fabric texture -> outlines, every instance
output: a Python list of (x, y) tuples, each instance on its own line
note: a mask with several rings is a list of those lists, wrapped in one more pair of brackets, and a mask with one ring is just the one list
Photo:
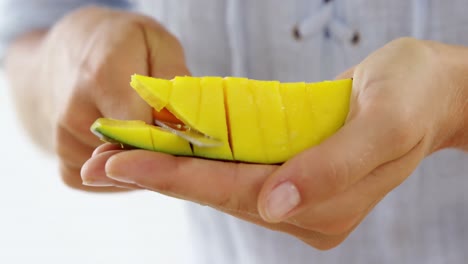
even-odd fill
[(96, 5), (107, 6), (117, 8), (131, 8), (131, 3), (126, 0), (0, 0), (0, 66), (5, 54), (6, 50), (13, 39), (28, 31), (48, 28), (58, 20), (65, 14), (77, 8), (89, 5)]

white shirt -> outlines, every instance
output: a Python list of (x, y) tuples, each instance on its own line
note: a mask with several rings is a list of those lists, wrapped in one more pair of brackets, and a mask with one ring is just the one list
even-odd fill
[[(329, 0), (269, 0), (166, 0), (146, 1), (140, 0), (142, 11), (156, 18), (180, 39), (185, 49), (189, 67), (194, 75), (234, 75), (260, 79), (277, 79), (283, 81), (316, 81), (332, 78), (345, 69), (359, 62), (371, 52), (397, 37), (410, 36), (468, 46), (468, 0)], [(443, 150), (427, 158), (406, 181), (384, 198), (346, 241), (335, 249), (324, 252), (313, 249), (293, 237), (259, 227), (206, 207), (190, 204), (188, 208), (192, 217), (194, 245), (198, 253), (194, 258), (194, 263), (266, 263), (270, 264), (285, 263), (466, 263), (468, 255), (468, 154), (455, 150)], [(39, 0), (34, 10), (35, 16), (45, 18), (51, 3), (63, 12), (86, 1), (63, 1)], [(19, 4), (15, 9), (17, 15), (32, 9)], [(126, 1), (93, 1), (120, 5)], [(24, 21), (19, 28), (26, 29), (35, 26)], [(44, 25), (52, 23), (59, 15), (53, 15)], [(9, 31), (10, 38), (21, 30)], [(0, 26), (11, 28), (12, 24), (5, 25), (0, 22)], [(15, 0), (5, 0), (11, 3)]]

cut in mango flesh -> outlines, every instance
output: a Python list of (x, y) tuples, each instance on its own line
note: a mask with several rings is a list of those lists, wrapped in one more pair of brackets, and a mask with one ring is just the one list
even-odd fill
[(93, 125), (91, 129), (105, 140), (115, 141), (134, 147), (176, 155), (193, 156), (214, 159), (270, 164), (283, 162), (304, 150), (318, 144), (334, 133), (343, 125), (348, 114), (352, 80), (327, 81), (318, 83), (280, 83), (276, 81), (261, 81), (232, 77), (177, 77), (172, 80), (159, 79), (138, 75), (133, 75), (131, 85), (145, 101), (163, 116), (167, 116), (167, 111), (175, 116), (174, 120), (180, 120), (184, 125), (220, 141), (221, 145), (213, 147), (191, 146), (189, 142), (176, 135), (153, 125), (146, 124), (141, 121), (125, 121), (100, 118)]

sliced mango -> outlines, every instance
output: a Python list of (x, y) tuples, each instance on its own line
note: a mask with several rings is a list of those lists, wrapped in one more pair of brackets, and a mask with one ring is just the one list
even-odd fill
[(306, 95), (308, 107), (312, 113), (312, 120), (310, 121), (313, 126), (312, 130), (314, 135), (313, 139), (310, 143), (311, 147), (318, 144), (338, 130), (345, 122), (349, 108), (349, 97), (350, 97), (352, 81), (350, 80), (340, 80), (338, 81), (328, 81), (317, 83), (306, 84)]
[(213, 147), (209, 148), (203, 147), (193, 146), (194, 155), (207, 158), (229, 160), (233, 160), (233, 156), (230, 148), (226, 116), (224, 100), (224, 85), (223, 78), (217, 77), (203, 77), (200, 81), (200, 104), (198, 116), (198, 121), (194, 127), (199, 131), (221, 141), (223, 143), (218, 147)]
[(92, 130), (104, 139), (144, 149), (163, 152), (175, 155), (193, 156), (214, 159), (270, 164), (283, 162), (304, 150), (318, 144), (334, 133), (343, 125), (348, 114), (352, 80), (328, 81), (317, 83), (280, 83), (276, 81), (260, 81), (234, 77), (177, 77), (172, 80), (165, 80), (136, 75), (132, 77), (131, 85), (145, 101), (157, 111), (155, 117), (163, 117), (167, 120), (174, 120), (190, 129), (200, 132), (219, 141), (219, 145), (214, 147), (198, 146), (191, 146), (189, 142), (174, 134), (155, 126), (146, 124), (141, 121), (122, 121), (99, 118), (92, 126)]
[(261, 163), (278, 163), (283, 161), (290, 157), (291, 153), (289, 143), (288, 129), (286, 119), (279, 87), (279, 82), (275, 81), (263, 81), (249, 80), (249, 88), (253, 96), (254, 103), (256, 110), (258, 121), (259, 130), (263, 147), (265, 154), (265, 158)]
[(160, 111), (166, 106), (169, 101), (172, 89), (172, 82), (168, 80), (148, 77), (146, 76), (138, 75), (138, 78), (132, 78), (130, 84), (147, 103), (151, 106), (158, 111)]
[(163, 130), (158, 127), (146, 124), (145, 122), (136, 120), (134, 121), (127, 121), (103, 118), (98, 118), (93, 124), (91, 128), (92, 131), (103, 140), (113, 142), (117, 142), (134, 147), (154, 151), (169, 153), (176, 155), (189, 156), (193, 155), (190, 145), (187, 141), (173, 134)]
[[(289, 141), (289, 145), (291, 153), (298, 153), (314, 145), (317, 141), (317, 136), (314, 130), (313, 118), (312, 117), (312, 112), (309, 106), (308, 99), (305, 95), (306, 93), (306, 88), (305, 83), (284, 83), (280, 85), (280, 90), (288, 132)], [(310, 131), (309, 133), (305, 133), (305, 131)]]
[(225, 79), (225, 91), (227, 112), (230, 135), (231, 144), (234, 160), (250, 162), (265, 162), (267, 159), (265, 147), (260, 128), (259, 118), (256, 105), (255, 98), (249, 86), (249, 80), (244, 78), (229, 77)]
[(172, 113), (180, 120), (185, 124), (191, 127), (196, 128), (197, 126), (200, 108), (200, 78), (184, 77), (174, 77), (172, 88), (172, 92), (168, 103), (166, 106), (168, 110)]

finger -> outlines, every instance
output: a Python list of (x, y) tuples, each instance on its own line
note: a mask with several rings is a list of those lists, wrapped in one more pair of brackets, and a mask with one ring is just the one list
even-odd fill
[(388, 193), (402, 183), (414, 170), (424, 157), (423, 143), (420, 143), (403, 156), (378, 167), (349, 189), (321, 203), (309, 205), (305, 204), (298, 207), (289, 214), (286, 221), (304, 228), (312, 230), (328, 235), (338, 235), (349, 232), (353, 227), (360, 223), (367, 214), (370, 207), (372, 207)]
[(355, 225), (350, 228), (346, 232), (338, 234), (329, 234), (322, 232), (312, 231), (314, 235), (309, 237), (303, 238), (301, 240), (310, 245), (319, 249), (326, 250), (330, 249), (339, 245), (357, 228), (359, 224), (369, 213), (383, 197), (371, 204), (363, 214), (359, 221), (357, 221)]
[[(186, 65), (185, 57), (182, 45), (177, 39), (177, 38), (165, 29), (158, 23), (152, 19), (146, 19), (145, 23), (149, 26), (142, 28), (145, 37), (145, 41), (149, 65), (148, 71), (151, 76), (159, 78), (170, 79), (174, 78), (176, 76), (187, 76), (191, 75)], [(145, 19), (144, 17), (139, 19)]]
[(60, 164), (60, 174), (62, 175), (62, 179), (67, 186), (73, 189), (89, 192), (103, 193), (110, 192), (117, 192), (128, 191), (128, 189), (121, 188), (115, 187), (94, 187), (83, 185), (80, 176), (80, 168), (76, 168), (68, 166), (64, 164)]
[[(132, 41), (142, 38), (138, 42), (133, 45), (136, 47), (141, 46), (145, 57), (134, 56), (132, 52), (120, 54), (119, 56), (111, 57), (107, 59), (107, 63), (114, 67), (105, 67), (98, 70), (94, 79), (85, 85), (91, 85), (95, 87), (94, 92), (95, 103), (103, 116), (116, 119), (129, 120), (142, 120), (149, 124), (153, 123), (151, 107), (129, 86), (129, 79), (131, 75), (136, 73), (161, 78), (172, 78), (178, 75), (191, 75), (186, 67), (182, 49), (177, 40), (168, 34), (156, 33), (146, 27), (140, 28), (143, 32)], [(125, 60), (125, 64), (120, 63)]]
[(216, 161), (184, 157), (177, 157), (160, 153), (138, 150), (133, 150), (116, 154), (107, 161), (106, 168), (107, 176), (118, 181), (134, 184), (144, 188), (203, 204), (218, 208), (225, 208), (232, 211), (240, 211), (258, 214), (256, 203), (259, 191), (265, 180), (277, 167), (272, 165), (266, 165), (248, 164)]
[(89, 186), (102, 187), (106, 187), (115, 186), (111, 183), (115, 182), (107, 177), (106, 176), (105, 171), (104, 166), (105, 168), (105, 163), (110, 156), (124, 150), (112, 150), (95, 155), (84, 164), (81, 169), (81, 177), (83, 184)]
[(92, 103), (90, 99), (77, 97), (72, 96), (71, 101), (67, 104), (67, 108), (63, 110), (58, 111), (62, 113), (59, 117), (57, 131), (55, 136), (57, 147), (67, 147), (67, 144), (62, 144), (62, 140), (67, 139), (67, 137), (72, 137), (77, 141), (74, 143), (68, 142), (75, 145), (81, 144), (93, 149), (103, 143), (90, 131), (90, 126), (95, 120), (101, 116), (100, 113)]
[(314, 231), (305, 229), (293, 224), (281, 222), (282, 223), (273, 223), (265, 222), (259, 215), (255, 214), (251, 214), (243, 212), (226, 210), (226, 208), (214, 208), (219, 210), (232, 215), (238, 218), (260, 226), (262, 226), (271, 230), (277, 231), (291, 235), (303, 241), (309, 245), (313, 247), (318, 249), (325, 250), (330, 249), (340, 244), (350, 234), (348, 233), (336, 235), (327, 235)]
[[(154, 77), (170, 79), (176, 76), (181, 76), (190, 75), (190, 73), (186, 66), (185, 56), (182, 45), (175, 36), (153, 18), (151, 17), (139, 14), (135, 14), (133, 17), (134, 23), (132, 30), (139, 33), (138, 39), (138, 43), (144, 43), (146, 54), (144, 59), (137, 58), (138, 61), (144, 61), (148, 63), (147, 74)], [(125, 13), (126, 16), (130, 14)], [(114, 11), (117, 13), (120, 11)]]
[[(92, 87), (91, 93), (91, 97), (100, 114), (93, 119), (88, 125), (88, 128), (97, 117), (103, 117), (124, 120), (141, 120), (151, 124), (152, 122), (152, 116), (151, 107), (133, 90), (129, 84), (130, 76), (135, 73), (143, 74), (147, 73), (146, 65), (140, 61), (130, 58), (130, 54), (125, 53), (114, 58), (110, 58), (107, 63), (113, 67), (102, 67), (93, 79), (89, 80), (82, 84), (83, 86)], [(125, 61), (125, 65), (121, 65), (121, 61)]]
[(263, 217), (269, 221), (281, 221), (287, 213), (301, 204), (312, 204), (317, 203), (345, 190), (380, 165), (395, 159), (407, 152), (420, 140), (407, 132), (406, 127), (402, 127), (399, 121), (388, 117), (387, 123), (383, 124), (381, 119), (391, 115), (384, 113), (365, 113), (351, 119), (342, 129), (318, 146), (308, 149), (284, 164), (265, 184), (259, 197), (259, 207)]
[(92, 153), (94, 148), (93, 143), (100, 142), (97, 140), (93, 140), (92, 143), (88, 142), (84, 142), (71, 133), (68, 129), (60, 125), (57, 130), (55, 148), (59, 158), (62, 162), (72, 167), (79, 168), (90, 157)]
[[(129, 85), (131, 75), (136, 73), (146, 75), (149, 73), (149, 64), (145, 42), (145, 37), (142, 30), (142, 26), (136, 22), (132, 23), (127, 19), (104, 21), (102, 26), (119, 28), (122, 34), (114, 34), (109, 30), (100, 35), (96, 34), (93, 38), (93, 48), (85, 50), (83, 56), (87, 58), (87, 63), (83, 65), (81, 74), (76, 85), (75, 93), (73, 98), (77, 99), (76, 105), (80, 104), (88, 103), (89, 107), (94, 107), (99, 112), (92, 121), (88, 122), (88, 128), (97, 117), (102, 117), (127, 120), (131, 119), (140, 120), (150, 123), (152, 122), (151, 113), (151, 109), (138, 95)], [(110, 50), (108, 46), (113, 46)], [(80, 109), (76, 107), (73, 109)]]
[(119, 144), (107, 143), (105, 143), (99, 146), (93, 151), (92, 156), (95, 156), (101, 153), (113, 150), (121, 150), (123, 149), (121, 145)]
[(105, 170), (105, 165), (107, 161), (111, 156), (123, 151), (125, 150), (109, 150), (104, 152), (98, 153), (86, 162), (81, 169), (81, 176), (82, 184), (86, 186), (95, 187), (117, 187), (131, 189), (142, 189), (135, 185), (116, 181), (107, 177)]
[(60, 171), (63, 182), (70, 187), (76, 189), (81, 189), (86, 190), (89, 189), (81, 184), (81, 179), (79, 174), (79, 170), (82, 165), (90, 156), (93, 150), (93, 147), (89, 145), (89, 142), (84, 143), (70, 133), (68, 129), (60, 125), (58, 129), (57, 129), (55, 146), (56, 152), (61, 163), (61, 167)]
[(295, 236), (312, 246), (321, 249), (327, 249), (335, 246), (345, 239), (347, 234), (334, 235), (326, 236), (314, 231), (306, 230), (297, 226), (286, 223), (268, 223), (260, 218), (256, 207), (257, 193), (263, 182), (277, 167), (272, 165), (241, 164), (228, 162), (222, 162), (182, 157), (176, 157), (164, 154), (139, 150), (118, 153), (110, 158), (106, 165), (107, 176), (116, 180), (140, 186), (160, 193), (210, 206), (244, 220), (275, 230), (287, 233)]

